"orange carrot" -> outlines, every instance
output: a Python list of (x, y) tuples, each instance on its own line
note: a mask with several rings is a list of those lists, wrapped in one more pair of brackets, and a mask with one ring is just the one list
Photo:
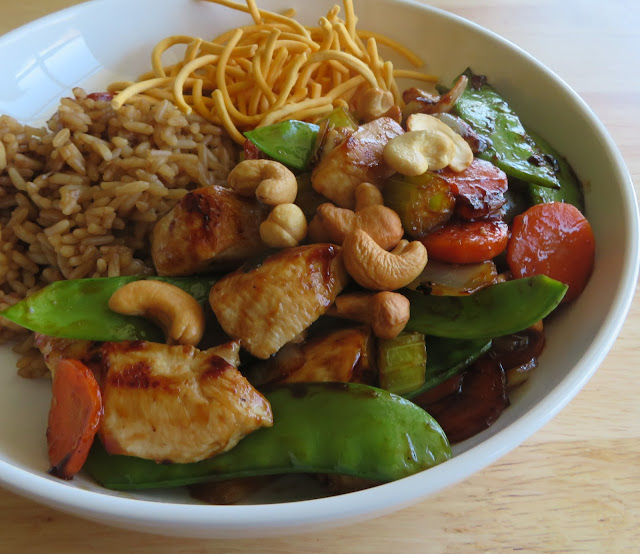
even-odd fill
[(461, 172), (455, 172), (448, 167), (438, 172), (447, 183), (456, 198), (455, 212), (459, 217), (470, 220), (476, 219), (487, 216), (498, 211), (506, 201), (504, 194), (508, 188), (508, 182), (506, 174), (490, 162), (475, 158), (469, 167)]
[(570, 286), (562, 302), (574, 300), (584, 289), (592, 271), (595, 255), (595, 240), (590, 224), (576, 207), (570, 204), (557, 202), (534, 205), (523, 213), (515, 217), (512, 226), (512, 235), (507, 248), (507, 262), (514, 277), (525, 277), (542, 274), (562, 282)]
[(49, 459), (51, 466), (49, 473), (64, 479), (71, 479), (82, 467), (87, 457), (103, 414), (102, 400), (99, 387), (91, 370), (78, 360), (68, 359), (61, 359), (57, 365), (53, 380), (53, 395), (48, 419), (47, 438)]
[(490, 260), (505, 250), (508, 240), (508, 227), (506, 223), (495, 220), (478, 220), (478, 221), (451, 223), (425, 236), (421, 240), (426, 247), (430, 258), (451, 263), (477, 263)]

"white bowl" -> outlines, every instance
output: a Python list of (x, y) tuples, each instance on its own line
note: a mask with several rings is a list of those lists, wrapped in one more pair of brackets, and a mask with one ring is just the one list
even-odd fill
[[(110, 492), (79, 475), (68, 483), (49, 477), (44, 434), (50, 397), (49, 383), (23, 380), (15, 375), (15, 356), (5, 347), (0, 353), (0, 482), (9, 489), (55, 508), (107, 524), (156, 533), (197, 537), (253, 537), (295, 533), (351, 523), (405, 507), (480, 470), (525, 440), (564, 407), (593, 374), (613, 344), (629, 308), (636, 282), (638, 267), (638, 217), (632, 184), (621, 156), (603, 126), (585, 104), (561, 79), (515, 45), (463, 19), (420, 4), (397, 0), (356, 0), (359, 27), (386, 33), (419, 53), (428, 62), (428, 70), (439, 75), (445, 84), (466, 67), (487, 75), (522, 117), (569, 159), (585, 186), (586, 210), (597, 240), (595, 269), (585, 293), (548, 325), (548, 342), (533, 377), (511, 395), (512, 404), (491, 428), (454, 447), (454, 459), (420, 474), (375, 488), (346, 495), (282, 503), (274, 493), (259, 505), (213, 506), (198, 504), (180, 490), (138, 494)], [(147, 69), (150, 49), (159, 39), (172, 34), (211, 36), (230, 27), (248, 23), (248, 16), (210, 4), (184, 0), (95, 0), (41, 19), (0, 38), (0, 110), (25, 122), (42, 122), (55, 108), (59, 97), (67, 94), (78, 84), (89, 90), (102, 90), (109, 81), (135, 76)], [(296, 5), (299, 20), (313, 25), (334, 1), (260, 0), (261, 8), (282, 9)], [(310, 493), (299, 489), (296, 481), (286, 481), (288, 498), (303, 498)]]

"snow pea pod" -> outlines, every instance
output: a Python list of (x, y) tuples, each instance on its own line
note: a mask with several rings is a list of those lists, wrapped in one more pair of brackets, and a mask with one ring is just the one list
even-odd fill
[(450, 445), (442, 429), (428, 413), (406, 399), (370, 386), (352, 383), (298, 383), (277, 386), (264, 393), (271, 405), (274, 417), (274, 427), (260, 429), (244, 438), (230, 451), (200, 462), (184, 464), (162, 464), (139, 458), (107, 454), (99, 441), (95, 442), (84, 467), (91, 476), (102, 485), (110, 489), (127, 490), (169, 487), (249, 476), (292, 473), (336, 473), (361, 477), (378, 481), (390, 481), (411, 475), (447, 460), (451, 457)]
[(473, 75), (469, 68), (464, 73), (469, 79), (469, 85), (457, 102), (454, 111), (485, 139), (489, 146), (477, 156), (492, 163), (501, 169), (508, 175), (544, 187), (559, 189), (560, 185), (553, 165), (527, 133), (518, 116), (492, 86), (487, 83), (482, 76)]
[(216, 277), (177, 278), (162, 277), (122, 276), (112, 277), (57, 281), (3, 311), (0, 315), (30, 330), (52, 336), (75, 339), (104, 341), (143, 340), (164, 342), (162, 331), (148, 320), (144, 318), (124, 315), (111, 311), (108, 306), (108, 300), (117, 289), (133, 281), (145, 279), (159, 280), (178, 286), (190, 294), (204, 306), (207, 304), (209, 291)]
[(578, 208), (581, 212), (584, 212), (584, 201), (582, 189), (579, 181), (573, 170), (567, 160), (563, 157), (544, 139), (530, 129), (526, 129), (528, 133), (540, 149), (546, 159), (552, 163), (557, 167), (556, 176), (560, 184), (560, 189), (553, 189), (530, 183), (528, 185), (529, 196), (534, 204), (549, 202), (566, 202), (571, 204)]
[(318, 125), (295, 120), (288, 120), (276, 124), (260, 127), (244, 133), (246, 137), (258, 147), (265, 154), (291, 168), (299, 170), (307, 169), (314, 149), (319, 128)]
[(411, 399), (431, 389), (462, 371), (482, 355), (488, 351), (492, 344), (491, 340), (483, 339), (469, 340), (445, 338), (430, 336), (425, 336), (425, 340), (427, 355), (427, 362), (425, 372), (425, 383), (417, 389), (403, 395), (406, 399)]
[(491, 339), (499, 336), (511, 334), (526, 328), (547, 316), (561, 301), (568, 288), (565, 284), (543, 275), (513, 280), (489, 286), (469, 296), (444, 296), (426, 295), (419, 292), (406, 289), (401, 291), (410, 301), (410, 318), (405, 329), (441, 337), (465, 339)]

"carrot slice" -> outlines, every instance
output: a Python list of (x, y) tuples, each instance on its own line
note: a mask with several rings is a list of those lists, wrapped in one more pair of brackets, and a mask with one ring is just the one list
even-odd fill
[(542, 274), (564, 283), (569, 287), (563, 301), (567, 302), (574, 299), (582, 292), (592, 272), (595, 256), (595, 240), (590, 224), (578, 209), (571, 204), (558, 202), (536, 204), (523, 213), (515, 217), (512, 226), (512, 234), (507, 249), (507, 262), (514, 277), (525, 277)]
[(438, 421), (451, 443), (457, 443), (473, 436), (492, 425), (510, 404), (504, 370), (498, 361), (485, 356), (479, 359), (463, 373), (461, 383), (458, 391), (433, 403), (421, 406)]
[(504, 204), (506, 200), (504, 194), (508, 188), (508, 181), (505, 173), (488, 161), (475, 158), (467, 168), (461, 172), (455, 172), (449, 168), (442, 169), (439, 173), (449, 186), (451, 191), (456, 197), (456, 204), (455, 209), (458, 216), (468, 220), (481, 218), (498, 211)]
[(53, 395), (48, 419), (47, 438), (49, 459), (51, 466), (49, 474), (66, 479), (71, 479), (82, 467), (87, 457), (100, 423), (103, 412), (102, 401), (99, 387), (91, 370), (80, 361), (71, 359), (60, 359), (53, 378)]
[(430, 258), (451, 263), (478, 263), (490, 260), (505, 250), (508, 242), (508, 227), (505, 222), (494, 220), (481, 220), (468, 222), (451, 223), (425, 236), (421, 240), (427, 249)]

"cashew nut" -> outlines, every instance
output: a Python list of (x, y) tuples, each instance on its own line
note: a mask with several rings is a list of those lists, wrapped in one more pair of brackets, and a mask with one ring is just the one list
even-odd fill
[(315, 218), (322, 226), (330, 242), (341, 245), (346, 234), (356, 226), (356, 216), (355, 212), (349, 209), (338, 207), (330, 203), (324, 203), (318, 207)]
[(399, 293), (385, 291), (377, 293), (354, 293), (341, 295), (336, 298), (335, 302), (327, 313), (331, 315), (361, 322), (370, 325), (375, 336), (384, 339), (390, 339), (396, 337), (405, 328), (410, 316), (410, 304), (408, 299)]
[(356, 212), (335, 206), (329, 203), (324, 203), (317, 209), (317, 217), (322, 224), (331, 241), (337, 244), (342, 244), (347, 234), (356, 229), (362, 229), (378, 244), (385, 250), (394, 247), (403, 236), (404, 230), (400, 218), (396, 212), (389, 208), (382, 205), (369, 206)]
[(342, 246), (345, 267), (353, 279), (363, 287), (373, 290), (394, 290), (410, 284), (421, 272), (427, 263), (427, 250), (420, 241), (400, 241), (394, 250), (388, 252), (379, 246), (367, 233), (360, 229), (355, 229), (346, 236)]
[(383, 156), (386, 163), (397, 172), (409, 176), (423, 175), (427, 170), (437, 170), (446, 167), (455, 154), (456, 147), (454, 142), (445, 132), (438, 130), (416, 130), (409, 131), (390, 140), (384, 147)]
[(445, 123), (434, 116), (422, 113), (417, 113), (408, 117), (406, 125), (409, 131), (418, 131), (422, 130), (427, 131), (439, 131), (451, 138), (455, 145), (454, 155), (449, 161), (448, 165), (453, 171), (460, 172), (467, 168), (472, 162), (474, 157), (473, 153), (469, 145), (462, 136), (457, 133)]
[(369, 88), (358, 97), (356, 109), (356, 115), (366, 122), (371, 121), (380, 117), (387, 113), (394, 105), (395, 101), (392, 93), (379, 88)]
[(363, 182), (358, 185), (355, 190), (355, 210), (358, 211), (370, 206), (379, 205), (384, 205), (384, 202), (382, 194), (379, 188), (371, 183)]
[(229, 187), (241, 195), (249, 197), (255, 195), (260, 202), (271, 206), (275, 206), (280, 204), (293, 203), (297, 194), (297, 182), (294, 174), (284, 165), (276, 161), (259, 159), (257, 160), (245, 160), (236, 165), (229, 174), (227, 180)]
[(202, 307), (193, 297), (183, 290), (175, 286), (165, 282), (153, 280), (142, 280), (129, 283), (120, 288), (110, 297), (108, 305), (111, 310), (121, 314), (146, 317), (164, 329), (168, 344), (197, 345), (202, 338), (205, 327), (205, 316)]
[(262, 241), (268, 246), (275, 248), (284, 248), (296, 246), (304, 239), (307, 234), (307, 222), (303, 212), (297, 205), (290, 203), (276, 205), (265, 221), (261, 223), (259, 230)]

